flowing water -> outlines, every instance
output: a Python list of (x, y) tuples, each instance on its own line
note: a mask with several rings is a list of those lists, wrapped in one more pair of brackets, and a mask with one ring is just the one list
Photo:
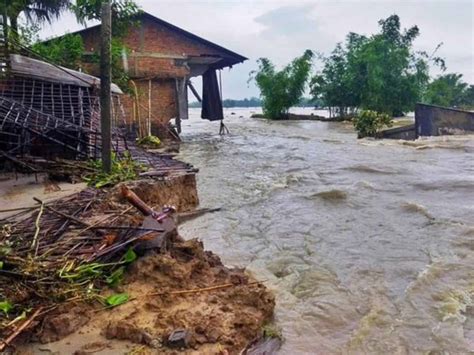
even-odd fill
[(186, 237), (198, 237), (204, 241), (206, 248), (218, 253), (226, 264), (246, 267), (273, 290), (277, 296), (276, 321), (285, 339), (281, 354), (383, 354), (465, 354), (474, 351), (474, 136), (440, 137), (413, 142), (357, 140), (351, 124), (302, 121), (275, 122), (249, 118), (251, 110), (226, 110), (226, 123), (232, 134), (222, 137), (218, 135), (219, 124), (200, 120), (198, 110), (191, 111), (191, 119), (183, 124), (184, 138), (180, 158), (199, 167), (198, 188), (202, 207), (223, 207), (222, 211), (186, 223), (181, 230)]

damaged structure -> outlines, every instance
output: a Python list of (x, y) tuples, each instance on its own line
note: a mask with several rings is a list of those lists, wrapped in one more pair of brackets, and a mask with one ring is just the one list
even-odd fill
[[(100, 80), (96, 77), (17, 54), (10, 54), (6, 74), (0, 78), (0, 170), (19, 170), (23, 172), (47, 172), (50, 165), (57, 158), (75, 160), (99, 159), (101, 150), (100, 117), (100, 102), (99, 98)], [(134, 137), (125, 129), (126, 123), (125, 114), (121, 100), (123, 93), (117, 85), (112, 84), (112, 147), (115, 154), (119, 156), (127, 152), (137, 161), (151, 168), (146, 174), (153, 177), (168, 176), (172, 174), (194, 174), (197, 170), (190, 165), (173, 159), (168, 155), (153, 154), (137, 147)]]
[[(161, 137), (169, 131), (165, 128), (173, 118), (177, 129), (181, 132), (181, 120), (188, 118), (188, 86), (202, 104), (202, 118), (214, 121), (223, 119), (221, 85), (217, 71), (244, 62), (247, 58), (147, 13), (144, 12), (137, 16), (136, 22), (122, 41), (128, 50), (124, 55), (124, 65), (131, 80), (132, 94), (124, 96), (123, 101), (125, 115), (128, 124), (133, 125), (146, 135), (152, 134)], [(100, 25), (75, 32), (83, 38), (86, 54), (83, 63), (86, 70), (95, 75), (99, 74), (97, 65), (87, 60), (100, 50)], [(202, 98), (191, 84), (190, 78), (202, 76), (203, 85)]]
[[(190, 49), (178, 59), (175, 48), (162, 58), (157, 52), (138, 54), (129, 61), (143, 72), (134, 78), (135, 94), (127, 98), (116, 84), (112, 86), (112, 147), (117, 156), (127, 158), (118, 161), (116, 170), (125, 170), (126, 174), (119, 184), (107, 174), (105, 181), (59, 197), (38, 199), (37, 190), (27, 188), (31, 183), (38, 185), (37, 173), (46, 173), (44, 194), (62, 189), (52, 181), (61, 167), (69, 176), (74, 169), (103, 173), (93, 164), (76, 161), (99, 157), (102, 146), (100, 121), (99, 78), (21, 55), (0, 51), (0, 168), (35, 174), (36, 180), (11, 185), (2, 196), (5, 207), (0, 212), (0, 353), (117, 353), (147, 353), (174, 354), (178, 351), (202, 353), (251, 354), (262, 353), (261, 348), (279, 348), (280, 340), (267, 335), (262, 328), (272, 321), (275, 298), (263, 283), (256, 280), (243, 269), (227, 267), (197, 239), (185, 239), (179, 235), (177, 226), (181, 222), (205, 213), (216, 212), (221, 208), (195, 210), (199, 203), (195, 175), (198, 169), (174, 159), (172, 154), (145, 148), (136, 141), (137, 130), (149, 135), (152, 129), (158, 131), (173, 117), (179, 121), (187, 116), (187, 89), (189, 77), (203, 74), (203, 117), (212, 120), (222, 119), (221, 93), (216, 70), (229, 66), (244, 58), (147, 15), (143, 15), (145, 23), (137, 33), (153, 38), (154, 32), (167, 33), (172, 39), (186, 42)], [(136, 167), (122, 164), (126, 159), (140, 162)], [(148, 111), (142, 107), (141, 91), (145, 92), (143, 100), (148, 102)], [(167, 64), (170, 76), (160, 76)], [(27, 195), (25, 200), (18, 198), (20, 194)], [(153, 109), (158, 118), (150, 116)]]
[(454, 135), (474, 133), (474, 112), (452, 108), (438, 106), (418, 103), (415, 109), (415, 120), (414, 124), (404, 126), (390, 129), (380, 132), (379, 138), (414, 140), (420, 137), (427, 136), (431, 136)]
[[(57, 66), (17, 54), (10, 54), (8, 73), (0, 81), (0, 156), (9, 161), (18, 163), (17, 157), (30, 156), (39, 156), (52, 159), (58, 157), (72, 159), (96, 158), (100, 153), (100, 132), (99, 79), (89, 75)], [(117, 127), (119, 119), (123, 120), (123, 114), (120, 109), (119, 96), (122, 92), (116, 85), (112, 85), (113, 107), (113, 121)]]
[[(245, 57), (206, 40), (146, 13), (140, 13), (124, 39), (124, 45), (129, 49), (124, 55), (124, 69), (128, 69), (130, 88), (126, 94), (116, 85), (112, 85), (112, 124), (113, 150), (119, 155), (129, 150), (133, 158), (149, 165), (173, 166), (177, 163), (135, 148), (135, 139), (153, 135), (163, 138), (180, 139), (169, 123), (174, 118), (176, 130), (181, 131), (181, 120), (188, 118), (188, 87), (201, 100), (200, 96), (190, 82), (191, 77), (202, 76), (203, 87), (202, 98), (202, 117), (211, 121), (223, 119), (221, 82), (217, 71), (245, 61)], [(86, 51), (83, 57), (82, 67), (93, 76), (18, 54), (9, 54), (4, 43), (1, 47), (6, 49), (1, 55), (0, 100), (0, 169), (9, 169), (11, 165), (30, 171), (40, 171), (37, 165), (29, 163), (25, 157), (40, 157), (49, 160), (59, 158), (77, 160), (100, 157), (100, 132), (99, 79), (93, 75), (99, 75), (99, 68), (92, 57), (99, 51), (100, 26), (94, 26), (76, 33), (82, 37)], [(189, 171), (194, 169), (185, 164), (177, 170)]]

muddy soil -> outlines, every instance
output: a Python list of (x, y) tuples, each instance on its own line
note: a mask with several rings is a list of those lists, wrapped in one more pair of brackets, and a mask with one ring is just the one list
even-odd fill
[[(195, 239), (185, 241), (175, 233), (170, 236), (165, 250), (150, 250), (142, 255), (127, 268), (124, 279), (117, 287), (102, 290), (101, 295), (106, 297), (112, 294), (125, 293), (130, 297), (128, 302), (115, 308), (106, 309), (97, 302), (69, 302), (60, 306), (48, 314), (30, 331), (22, 335), (23, 344), (16, 349), (18, 354), (123, 354), (127, 353), (154, 354), (172, 354), (176, 353), (197, 354), (237, 354), (261, 334), (262, 327), (271, 321), (275, 302), (273, 294), (261, 283), (257, 282), (242, 269), (234, 269), (224, 266), (218, 256), (204, 249), (203, 243)], [(131, 187), (146, 202), (152, 205), (175, 204), (179, 211), (191, 210), (197, 203), (194, 179), (183, 178), (164, 188), (162, 184), (149, 185), (147, 181), (132, 183)], [(116, 189), (112, 189), (108, 198), (104, 199), (100, 209), (96, 209), (87, 220), (90, 224), (102, 218), (101, 211), (112, 210), (122, 211), (131, 206), (121, 199)], [(144, 216), (135, 213), (129, 216), (124, 216), (130, 225), (139, 225)]]
[[(56, 353), (61, 354), (122, 354), (134, 351), (145, 354), (149, 353), (172, 354), (177, 353), (198, 354), (237, 354), (258, 335), (263, 326), (271, 320), (274, 306), (274, 297), (262, 284), (258, 283), (241, 269), (231, 269), (224, 266), (217, 255), (204, 250), (202, 243), (197, 240), (177, 241), (167, 253), (150, 252), (129, 267), (124, 282), (115, 290), (105, 290), (104, 295), (119, 292), (127, 293), (132, 301), (113, 309), (103, 309), (82, 303), (70, 304), (48, 315), (39, 330), (33, 337), (37, 342), (20, 348), (20, 354)], [(169, 341), (170, 335), (177, 330), (184, 330), (185, 337), (175, 343)], [(221, 288), (178, 294), (171, 294), (175, 291), (203, 289), (219, 285), (226, 286)]]

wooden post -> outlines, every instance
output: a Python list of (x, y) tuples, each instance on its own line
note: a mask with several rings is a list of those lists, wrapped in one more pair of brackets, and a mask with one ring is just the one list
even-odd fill
[(102, 20), (101, 31), (101, 49), (100, 72), (101, 85), (100, 90), (101, 114), (101, 127), (102, 149), (102, 163), (103, 171), (110, 174), (111, 168), (111, 24), (111, 5), (110, 0), (105, 0), (102, 5), (102, 11), (101, 16)]

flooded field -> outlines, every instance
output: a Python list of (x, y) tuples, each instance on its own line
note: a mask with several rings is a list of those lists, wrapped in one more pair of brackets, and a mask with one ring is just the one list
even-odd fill
[(329, 123), (305, 121), (273, 122), (249, 118), (251, 110), (226, 110), (226, 124), (232, 133), (224, 137), (218, 136), (219, 124), (200, 120), (198, 110), (191, 110), (192, 119), (183, 123), (184, 138), (180, 158), (199, 167), (198, 185), (202, 207), (223, 207), (222, 211), (187, 222), (182, 229), (183, 236), (201, 238), (207, 248), (219, 254), (226, 264), (246, 267), (273, 290), (277, 297), (276, 322), (282, 328), (285, 341), (281, 353), (290, 354), (364, 353), (411, 354), (464, 354), (474, 350), (474, 136), (442, 137), (414, 142), (357, 140), (350, 123)]

